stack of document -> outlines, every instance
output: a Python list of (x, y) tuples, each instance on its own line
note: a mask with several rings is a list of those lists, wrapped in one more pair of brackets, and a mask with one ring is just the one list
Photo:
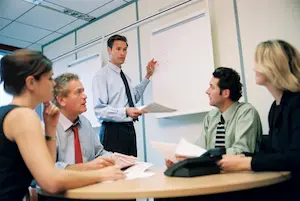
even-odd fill
[(121, 169), (127, 167), (131, 166), (135, 164), (136, 164), (137, 158), (133, 156), (130, 156), (115, 152), (114, 154), (113, 152), (112, 158), (115, 162), (117, 166), (118, 165)]
[(186, 140), (183, 138), (181, 138), (180, 142), (177, 144), (173, 143), (169, 143), (154, 141), (151, 142), (152, 147), (162, 154), (164, 157), (165, 158), (170, 160), (175, 163), (179, 161), (176, 159), (176, 155), (181, 156), (188, 157), (186, 158), (198, 157), (205, 153), (207, 150), (204, 149), (200, 147), (190, 143)]
[(127, 167), (127, 168), (124, 172), (126, 176), (126, 180), (128, 180), (140, 178), (146, 178), (151, 176), (155, 174), (152, 172), (145, 172), (154, 164), (150, 163), (142, 162), (138, 162), (136, 157), (132, 156), (130, 156), (115, 152), (116, 153), (113, 153), (112, 157), (116, 164), (117, 165), (122, 169)]
[(154, 102), (154, 103), (149, 104), (144, 106), (138, 107), (138, 109), (146, 111), (148, 113), (157, 113), (170, 112), (174, 112), (178, 110), (174, 109), (173, 109), (159, 104)]

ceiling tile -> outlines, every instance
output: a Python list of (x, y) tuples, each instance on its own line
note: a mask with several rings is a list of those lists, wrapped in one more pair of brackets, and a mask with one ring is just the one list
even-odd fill
[(47, 43), (61, 36), (62, 35), (64, 34), (61, 34), (54, 32), (49, 35), (36, 42), (36, 43), (41, 44), (42, 44), (42, 45)]
[(22, 14), (29, 10), (30, 9), (36, 5), (29, 3), (22, 0), (0, 0), (0, 17), (4, 17), (5, 18), (14, 20)]
[(0, 18), (0, 30), (4, 27), (11, 22), (13, 22), (11, 20), (7, 20), (7, 19)]
[(4, 36), (0, 36), (0, 43), (3, 44), (4, 44), (16, 47), (23, 48), (24, 48), (30, 45), (32, 43), (27, 42), (14, 39), (9, 38)]
[(37, 6), (24, 15), (18, 19), (16, 21), (21, 22), (43, 28), (45, 29), (54, 31), (77, 19), (71, 16), (54, 11), (43, 7)]
[(125, 1), (121, 0), (115, 0), (111, 2), (112, 3), (107, 4), (104, 6), (90, 13), (89, 14), (89, 15), (97, 17), (99, 17), (119, 7), (126, 3)]
[(29, 49), (38, 51), (42, 51), (41, 45), (39, 44), (35, 44), (35, 43), (27, 47)]
[(13, 22), (2, 30), (0, 31), (0, 35), (6, 36), (14, 38), (23, 40), (25, 41), (34, 42), (38, 40), (51, 33), (52, 32), (42, 29), (41, 29), (27, 25), (21, 23), (15, 22)]
[(62, 28), (58, 30), (58, 32), (63, 33), (68, 33), (68, 32), (73, 30), (85, 24), (85, 23), (89, 23), (86, 21), (82, 20), (78, 19), (80, 20), (77, 20)]
[(81, 12), (86, 14), (92, 11), (96, 8), (98, 8), (110, 2), (112, 2), (115, 0), (89, 0), (79, 1), (61, 0), (45, 0), (46, 2), (51, 3), (65, 7), (77, 11)]

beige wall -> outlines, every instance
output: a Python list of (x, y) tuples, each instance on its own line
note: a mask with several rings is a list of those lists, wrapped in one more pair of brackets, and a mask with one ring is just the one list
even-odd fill
[(300, 49), (300, 42), (299, 38), (300, 34), (300, 0), (240, 0), (237, 1), (239, 20), (243, 53), (244, 65), (246, 78), (246, 82), (248, 97), (248, 101), (254, 105), (260, 113), (263, 125), (264, 133), (268, 133), (268, 124), (267, 120), (268, 112), (273, 101), (274, 100), (264, 87), (259, 86), (255, 84), (255, 74), (253, 70), (254, 64), (254, 54), (256, 45), (261, 41), (273, 39), (282, 39), (291, 43)]

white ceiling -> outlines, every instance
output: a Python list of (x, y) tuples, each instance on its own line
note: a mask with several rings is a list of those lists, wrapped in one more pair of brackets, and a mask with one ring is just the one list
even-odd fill
[[(75, 29), (89, 22), (76, 18), (75, 17), (68, 15), (21, 0), (0, 0), (0, 44), (8, 45), (23, 48), (27, 48), (41, 50), (41, 46)], [(42, 5), (59, 8), (68, 8), (97, 18), (133, 0), (43, 0)]]

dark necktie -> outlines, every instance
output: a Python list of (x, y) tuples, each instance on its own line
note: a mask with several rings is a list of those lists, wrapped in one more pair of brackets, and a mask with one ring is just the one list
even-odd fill
[[(126, 78), (125, 75), (122, 70), (121, 70), (120, 74), (122, 79), (125, 86), (125, 89), (128, 100), (129, 107), (134, 107), (134, 105), (131, 94), (129, 86)], [(133, 121), (137, 121), (139, 119), (137, 118), (138, 119), (133, 119)]]
[(222, 115), (221, 114), (220, 121), (217, 126), (216, 134), (215, 145), (216, 148), (225, 148), (225, 121)]

